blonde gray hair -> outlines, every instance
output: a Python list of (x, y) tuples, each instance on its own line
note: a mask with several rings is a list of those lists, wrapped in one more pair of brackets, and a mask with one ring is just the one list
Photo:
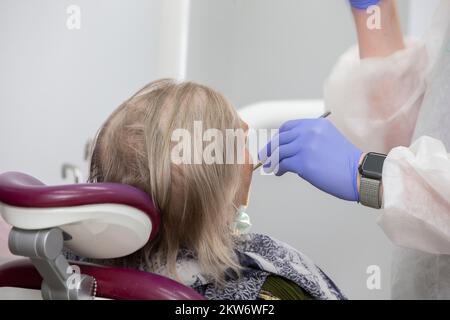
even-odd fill
[(127, 184), (138, 188), (146, 192), (160, 211), (162, 220), (160, 231), (156, 239), (134, 254), (115, 261), (132, 268), (137, 261), (143, 261), (148, 271), (157, 271), (158, 266), (165, 265), (169, 276), (179, 280), (176, 270), (176, 260), (179, 250), (188, 249), (195, 252), (200, 266), (205, 276), (220, 283), (224, 280), (224, 271), (229, 268), (239, 273), (239, 265), (233, 250), (233, 233), (230, 227), (235, 213), (233, 203), (239, 189), (241, 166), (229, 164), (184, 164), (176, 165), (172, 163), (170, 157), (173, 144), (170, 137), (175, 129), (185, 129), (192, 132), (194, 121), (202, 121), (204, 127), (221, 130), (242, 128), (242, 123), (233, 106), (219, 93), (205, 86), (190, 82), (177, 83), (169, 79), (163, 79), (148, 84), (121, 105), (113, 112), (99, 132), (92, 154), (89, 182), (114, 182)]

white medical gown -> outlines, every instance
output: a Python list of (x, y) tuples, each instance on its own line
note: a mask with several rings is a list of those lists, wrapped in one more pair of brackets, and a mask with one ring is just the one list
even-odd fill
[(325, 85), (325, 105), (334, 112), (331, 119), (342, 132), (355, 144), (365, 151), (383, 152), (388, 154), (383, 170), (384, 208), (379, 219), (379, 223), (389, 238), (399, 246), (394, 253), (392, 281), (392, 298), (441, 299), (450, 299), (450, 67), (450, 0), (444, 0), (439, 7), (432, 27), (422, 41), (408, 42), (406, 49), (385, 58), (372, 58), (360, 60), (357, 47), (352, 48), (340, 58)]

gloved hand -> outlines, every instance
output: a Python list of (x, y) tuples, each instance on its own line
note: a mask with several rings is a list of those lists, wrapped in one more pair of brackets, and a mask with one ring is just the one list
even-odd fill
[(359, 162), (362, 152), (342, 135), (329, 120), (321, 118), (319, 119), (306, 119), (289, 121), (282, 125), (279, 132), (259, 154), (260, 161), (264, 162), (264, 171), (269, 172), (274, 172), (278, 177), (288, 172), (293, 172), (323, 191), (345, 200), (359, 201), (359, 193), (357, 189), (357, 179)]
[(360, 9), (367, 9), (369, 6), (378, 4), (380, 0), (349, 0), (350, 3), (353, 8)]

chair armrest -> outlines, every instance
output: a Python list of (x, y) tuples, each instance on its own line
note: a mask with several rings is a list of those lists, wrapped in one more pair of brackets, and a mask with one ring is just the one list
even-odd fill
[[(168, 278), (152, 273), (131, 269), (101, 266), (79, 262), (70, 262), (71, 265), (77, 265), (80, 269), (81, 273), (94, 277), (97, 282), (97, 297), (109, 299), (128, 300), (204, 300), (204, 297), (199, 294), (194, 290)], [(19, 259), (7, 263), (0, 266), (0, 287), (15, 287), (19, 288), (40, 290), (42, 281), (41, 277), (29, 259)]]

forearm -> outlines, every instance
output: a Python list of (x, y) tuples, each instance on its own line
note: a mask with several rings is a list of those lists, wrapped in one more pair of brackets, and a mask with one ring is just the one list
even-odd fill
[(399, 50), (404, 49), (404, 41), (397, 12), (396, 4), (396, 0), (381, 0), (378, 5), (380, 9), (380, 28), (369, 28), (367, 22), (372, 14), (360, 9), (353, 8), (352, 10), (356, 26), (361, 59), (372, 57), (385, 57), (390, 55)]

